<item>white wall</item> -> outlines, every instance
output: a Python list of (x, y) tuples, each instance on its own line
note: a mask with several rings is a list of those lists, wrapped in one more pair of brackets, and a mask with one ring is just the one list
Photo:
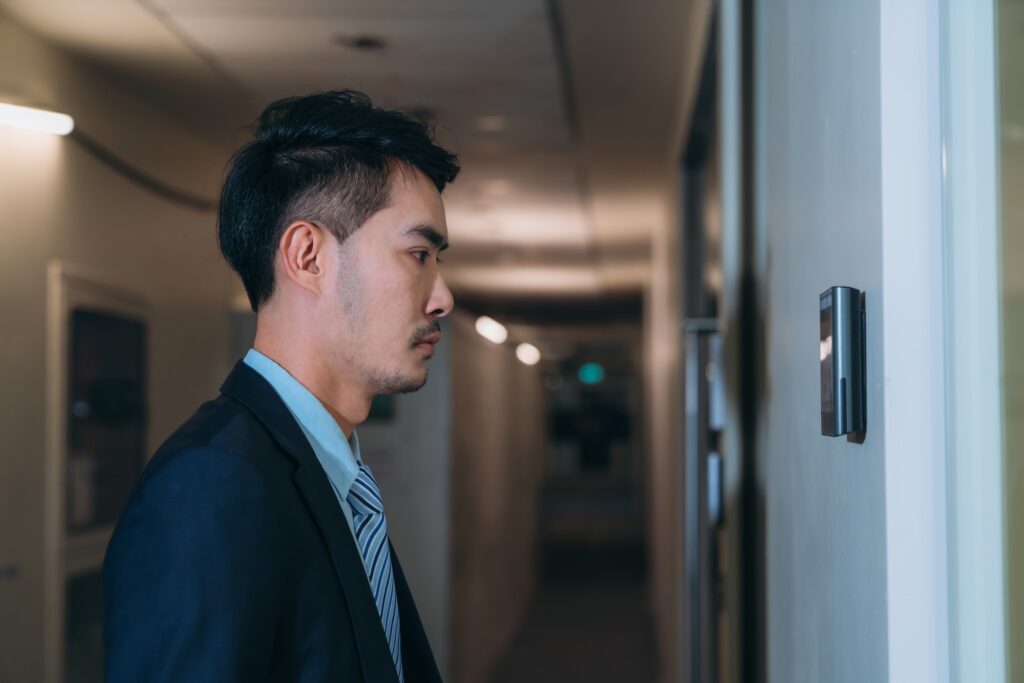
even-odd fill
[[(227, 369), (227, 307), (234, 286), (215, 249), (213, 215), (182, 208), (155, 197), (109, 170), (69, 139), (0, 128), (0, 373), (4, 384), (0, 400), (0, 552), (0, 615), (0, 681), (38, 681), (43, 677), (43, 500), (45, 424), (46, 274), (48, 261), (61, 259), (92, 269), (140, 294), (149, 304), (149, 443), (154, 447), (203, 400), (214, 394)], [(183, 189), (215, 196), (226, 155), (205, 145), (145, 102), (35, 38), (0, 16), (0, 82), (5, 93), (13, 92), (74, 115), (80, 127), (131, 162)]]
[[(758, 452), (761, 496), (765, 501), (768, 676), (770, 681), (948, 681), (948, 613), (942, 324), (942, 277), (937, 2), (875, 3), (782, 0), (760, 7), (757, 21), (758, 157), (756, 179), (761, 288), (766, 326), (766, 381)], [(867, 291), (868, 434), (863, 445), (819, 435), (818, 294), (831, 285), (849, 285)]]
[(946, 463), (946, 381), (944, 323), (943, 229), (941, 175), (939, 1), (911, 0), (903, 3), (881, 3), (881, 86), (883, 323), (886, 516), (889, 681), (949, 681), (949, 598)]
[[(887, 670), (885, 433), (883, 427), (882, 172), (879, 9), (876, 3), (781, 0), (759, 7), (757, 39), (760, 84), (760, 165), (757, 178), (765, 253), (762, 294), (766, 309), (766, 382), (759, 453), (766, 526), (767, 660), (769, 680), (790, 683), (887, 681)], [(863, 445), (821, 436), (819, 412), (818, 293), (833, 285), (848, 285), (867, 291), (868, 435)]]

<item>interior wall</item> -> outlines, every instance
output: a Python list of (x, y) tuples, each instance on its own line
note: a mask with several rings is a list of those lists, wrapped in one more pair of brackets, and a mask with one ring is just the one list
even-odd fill
[(1024, 52), (1020, 47), (1021, 30), (1024, 25), (1024, 5), (1010, 0), (1001, 0), (997, 3), (999, 20), (997, 24), (1000, 114), (1004, 129), (1000, 147), (1001, 183), (1000, 190), (1002, 271), (1002, 353), (1004, 404), (1004, 463), (1006, 514), (1007, 635), (1009, 680), (1024, 680), (1024, 580), (1024, 479), (1024, 460), (1018, 455), (1024, 452), (1024, 357), (1018, 351), (1024, 344), (1024, 207), (1024, 142), (1021, 135), (1024, 118)]
[(884, 289), (881, 293), (883, 352), (884, 421), (886, 514), (888, 676), (892, 682), (915, 678), (942, 683), (950, 680), (950, 593), (947, 464), (947, 398), (954, 381), (947, 380), (946, 315), (943, 213), (939, 6), (938, 0), (913, 0), (897, 4), (880, 4), (881, 113), (882, 256)]
[(452, 353), (452, 508), (453, 557), (452, 573), (453, 667), (455, 683), (477, 683), (488, 680), (493, 667), (519, 629), (534, 594), (537, 565), (539, 495), (546, 439), (545, 394), (539, 371), (518, 362), (509, 345), (497, 346), (476, 334), (471, 319), (457, 314), (451, 321)]
[(363, 458), (373, 470), (386, 504), (389, 532), (414, 598), (442, 677), (448, 680), (450, 671), (451, 543), (452, 412), (451, 325), (444, 321), (442, 340), (429, 363), (429, 377), (425, 387), (414, 393), (394, 396), (393, 417), (387, 420), (366, 422), (357, 429)]
[[(652, 278), (644, 300), (647, 443), (648, 544), (651, 607), (656, 629), (662, 681), (680, 681), (684, 670), (683, 653), (683, 582), (682, 549), (683, 527), (682, 428), (681, 319), (679, 245), (679, 230), (665, 229), (652, 234)], [(677, 215), (665, 204), (665, 225), (671, 225)]]
[[(47, 263), (57, 258), (97, 272), (141, 295), (149, 307), (149, 447), (153, 448), (202, 401), (214, 394), (227, 369), (228, 320), (225, 312), (235, 287), (215, 248), (213, 214), (183, 208), (149, 194), (100, 163), (70, 139), (1, 128), (0, 135), (0, 310), (4, 319), (0, 336), (0, 370), (5, 382), (0, 397), (0, 432), (5, 434), (0, 469), (0, 613), (11, 616), (0, 624), (0, 681), (41, 681), (43, 666), (43, 562), (46, 306)], [(72, 114), (81, 128), (131, 162), (183, 189), (215, 196), (226, 155), (202, 143), (156, 109), (69, 56), (52, 48), (0, 15), (0, 89)]]
[[(804, 0), (780, 0), (758, 8), (756, 42), (758, 70), (759, 161), (756, 180), (759, 197), (759, 224), (766, 256), (760, 286), (766, 309), (766, 370), (759, 452), (760, 489), (765, 503), (768, 680), (794, 682), (888, 681), (885, 457), (883, 427), (882, 194), (880, 16), (878, 4), (846, 1), (825, 4)], [(863, 445), (819, 434), (819, 293), (834, 285), (849, 285), (867, 292), (868, 432)]]
[(748, 671), (758, 675), (760, 645), (757, 641), (761, 617), (757, 589), (748, 583), (757, 581), (760, 559), (757, 547), (749, 547), (749, 540), (757, 531), (743, 528), (751, 504), (756, 511), (758, 501), (744, 501), (744, 471), (755, 463), (744, 463), (744, 456), (756, 458), (756, 454), (745, 453), (743, 428), (744, 384), (751, 380), (741, 376), (741, 368), (752, 366), (751, 359), (743, 357), (753, 340), (742, 338), (751, 328), (743, 318), (745, 302), (741, 300), (744, 275), (743, 231), (746, 218), (744, 176), (749, 132), (744, 130), (744, 68), (744, 51), (749, 49), (743, 27), (744, 11), (742, 0), (724, 0), (719, 5), (719, 55), (718, 110), (721, 241), (720, 245), (722, 284), (720, 295), (719, 324), (724, 343), (725, 403), (725, 425), (719, 445), (723, 461), (724, 524), (719, 535), (719, 561), (722, 573), (723, 610), (720, 615), (718, 668), (722, 683), (739, 682)]
[(1024, 680), (1024, 582), (1020, 577), (1024, 576), (1024, 499), (1024, 466), (1018, 454), (1024, 453), (1024, 358), (1014, 351), (1024, 345), (1024, 290), (1019, 279), (1010, 274), (1024, 262), (1024, 202), (1019, 193), (1005, 193), (1009, 178), (1024, 178), (1024, 157), (1019, 144), (1017, 149), (1004, 150), (1003, 163), (1004, 184), (1003, 207), (1004, 268), (1002, 313), (1003, 317), (1003, 346), (1005, 421), (1004, 426), (1005, 454), (1007, 545), (1007, 599), (1009, 663), (1010, 680)]
[(644, 293), (644, 317), (643, 332), (647, 521), (650, 609), (654, 621), (659, 659), (658, 680), (668, 683), (686, 680), (686, 658), (683, 556), (684, 521), (683, 440), (683, 396), (682, 273), (684, 256), (681, 239), (683, 209), (681, 193), (680, 166), (692, 121), (714, 3), (694, 0), (686, 3), (686, 20), (671, 27), (685, 47), (681, 48), (682, 58), (676, 57), (679, 67), (676, 108), (672, 113), (676, 138), (664, 144), (662, 174), (647, 189), (652, 200), (648, 216), (651, 224), (650, 279)]

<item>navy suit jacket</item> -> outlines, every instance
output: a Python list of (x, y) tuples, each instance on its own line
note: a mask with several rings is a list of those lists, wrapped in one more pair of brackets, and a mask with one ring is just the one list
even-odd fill
[[(108, 549), (103, 568), (104, 630), (108, 682), (348, 682), (397, 683), (396, 672), (358, 549), (326, 475), (301, 430), (268, 381), (241, 361), (224, 382), (220, 397), (205, 404), (161, 446), (148, 465), (122, 515)], [(440, 683), (441, 679), (399, 561), (391, 548), (401, 624), (403, 668), (406, 683)]]

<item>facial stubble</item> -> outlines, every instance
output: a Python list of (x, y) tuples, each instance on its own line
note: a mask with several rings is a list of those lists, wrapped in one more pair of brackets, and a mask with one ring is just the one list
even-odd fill
[[(372, 358), (373, 348), (365, 338), (370, 311), (370, 303), (364, 278), (360, 270), (358, 261), (347, 241), (339, 246), (339, 297), (343, 303), (344, 319), (347, 328), (346, 335), (349, 341), (341, 351), (343, 362), (360, 378), (370, 394), (375, 396), (415, 392), (424, 386), (430, 373), (425, 366), (421, 375), (412, 375), (396, 367), (400, 360), (383, 366), (381, 357)], [(412, 351), (416, 343), (428, 335), (441, 329), (439, 324), (435, 321), (417, 329), (408, 343), (407, 350)]]

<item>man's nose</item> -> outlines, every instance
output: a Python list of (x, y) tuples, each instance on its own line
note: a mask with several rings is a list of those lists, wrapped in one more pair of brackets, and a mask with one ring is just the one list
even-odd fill
[(442, 275), (438, 272), (427, 308), (428, 315), (438, 318), (447, 316), (452, 310), (454, 306), (454, 298)]

